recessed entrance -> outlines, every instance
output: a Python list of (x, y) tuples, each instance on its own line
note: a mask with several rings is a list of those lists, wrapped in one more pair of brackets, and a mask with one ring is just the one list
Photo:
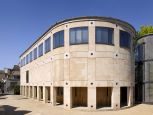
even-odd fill
[(72, 90), (72, 107), (87, 107), (87, 87), (73, 87)]
[(122, 107), (127, 106), (127, 87), (121, 87), (120, 90), (120, 106)]
[(96, 90), (96, 102), (97, 108), (106, 107), (111, 107), (111, 103), (112, 89), (111, 87), (97, 87)]
[(50, 100), (50, 87), (48, 86), (46, 87), (45, 88), (46, 92), (45, 90), (46, 94), (46, 100), (49, 104)]
[(63, 87), (56, 87), (56, 105), (63, 105), (64, 100), (63, 102), (64, 99), (64, 95), (63, 97), (64, 91)]
[(30, 86), (30, 98), (32, 98), (32, 86)]
[(29, 94), (29, 86), (26, 86), (26, 93), (27, 93), (26, 95), (28, 98)]
[(42, 102), (43, 98), (43, 87), (41, 86), (39, 87), (40, 93), (40, 99)]
[(38, 98), (37, 97), (37, 86), (34, 86), (34, 99)]

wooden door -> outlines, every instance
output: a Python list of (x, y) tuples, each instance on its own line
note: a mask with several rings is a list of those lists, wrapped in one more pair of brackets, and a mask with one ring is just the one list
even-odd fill
[(97, 90), (96, 93), (97, 93), (96, 96), (97, 107), (106, 107), (111, 106), (111, 102), (112, 88), (110, 87), (97, 87), (96, 90)]
[(72, 89), (72, 103), (73, 107), (80, 106), (85, 106), (86, 108), (87, 104), (87, 87), (75, 87), (73, 88)]

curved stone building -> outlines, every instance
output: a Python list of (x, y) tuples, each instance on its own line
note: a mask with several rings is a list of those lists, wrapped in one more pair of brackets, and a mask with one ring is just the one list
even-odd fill
[(81, 17), (69, 19), (59, 22), (52, 26), (41, 36), (20, 56), (21, 66), (21, 95), (32, 98), (52, 104), (54, 106), (62, 105), (62, 107), (69, 109), (79, 107), (84, 107), (92, 110), (99, 109), (118, 109), (124, 106), (131, 106), (133, 103), (134, 74), (134, 65), (133, 60), (132, 45), (133, 41), (132, 39), (135, 35), (135, 29), (131, 25), (126, 22), (116, 19), (108, 17), (102, 17), (91, 16), (87, 17)]
[(144, 36), (143, 36), (138, 40), (138, 44), (136, 48), (136, 88), (135, 86), (136, 90), (135, 90), (136, 92), (136, 97), (135, 95), (136, 101), (148, 102), (146, 103), (151, 102), (153, 103), (153, 34), (149, 34)]

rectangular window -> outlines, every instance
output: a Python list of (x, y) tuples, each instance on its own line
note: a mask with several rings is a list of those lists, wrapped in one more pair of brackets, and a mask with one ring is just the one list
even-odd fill
[(81, 44), (87, 44), (88, 42), (88, 27), (79, 27), (75, 28), (71, 28), (70, 31), (69, 35), (70, 37), (70, 45)]
[(33, 59), (32, 56), (32, 50), (29, 55), (30, 55), (30, 61), (31, 63)]
[(64, 45), (64, 30), (63, 30), (61, 31), (60, 31), (54, 34), (53, 37), (53, 49), (60, 47), (63, 47)]
[(114, 29), (113, 28), (103, 27), (96, 27), (95, 37), (96, 39), (96, 44), (106, 44), (110, 45), (113, 44), (113, 41), (114, 37), (113, 39), (114, 35)]
[(45, 53), (49, 52), (51, 49), (51, 41), (50, 36), (49, 38), (45, 40)]
[(143, 44), (141, 44), (137, 47), (138, 53), (138, 61), (143, 61), (144, 57), (144, 48)]
[(120, 47), (130, 48), (131, 46), (131, 37), (129, 33), (124, 31), (120, 30)]
[(30, 56), (26, 55), (26, 64), (30, 63), (29, 62), (29, 58), (28, 57)]
[(23, 67), (26, 63), (25, 62), (25, 56), (23, 59)]
[(37, 59), (37, 46), (33, 51), (33, 56), (34, 60)]
[(21, 59), (20, 62), (20, 67), (24, 66), (23, 65), (23, 59)]
[(29, 71), (26, 71), (26, 83), (29, 83)]
[(43, 43), (41, 43), (38, 48), (38, 55), (39, 57), (43, 55)]

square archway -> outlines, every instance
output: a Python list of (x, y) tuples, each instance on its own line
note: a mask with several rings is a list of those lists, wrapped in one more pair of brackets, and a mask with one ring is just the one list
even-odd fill
[(37, 86), (34, 86), (34, 99), (37, 99)]
[(50, 88), (51, 87), (47, 86), (45, 88), (45, 93), (46, 93), (45, 97), (45, 101), (48, 103), (50, 103)]
[(39, 86), (39, 96), (41, 97), (39, 97), (42, 102), (43, 100), (43, 86)]
[(128, 106), (127, 93), (127, 87), (121, 87), (120, 90), (120, 105), (121, 107)]
[(88, 101), (87, 94), (87, 87), (72, 87), (72, 107), (87, 107), (87, 99)]
[(64, 101), (64, 88), (62, 87), (56, 87), (56, 105), (63, 105)]
[(97, 108), (107, 107), (111, 107), (111, 103), (112, 91), (112, 87), (97, 87), (96, 90), (96, 104)]

